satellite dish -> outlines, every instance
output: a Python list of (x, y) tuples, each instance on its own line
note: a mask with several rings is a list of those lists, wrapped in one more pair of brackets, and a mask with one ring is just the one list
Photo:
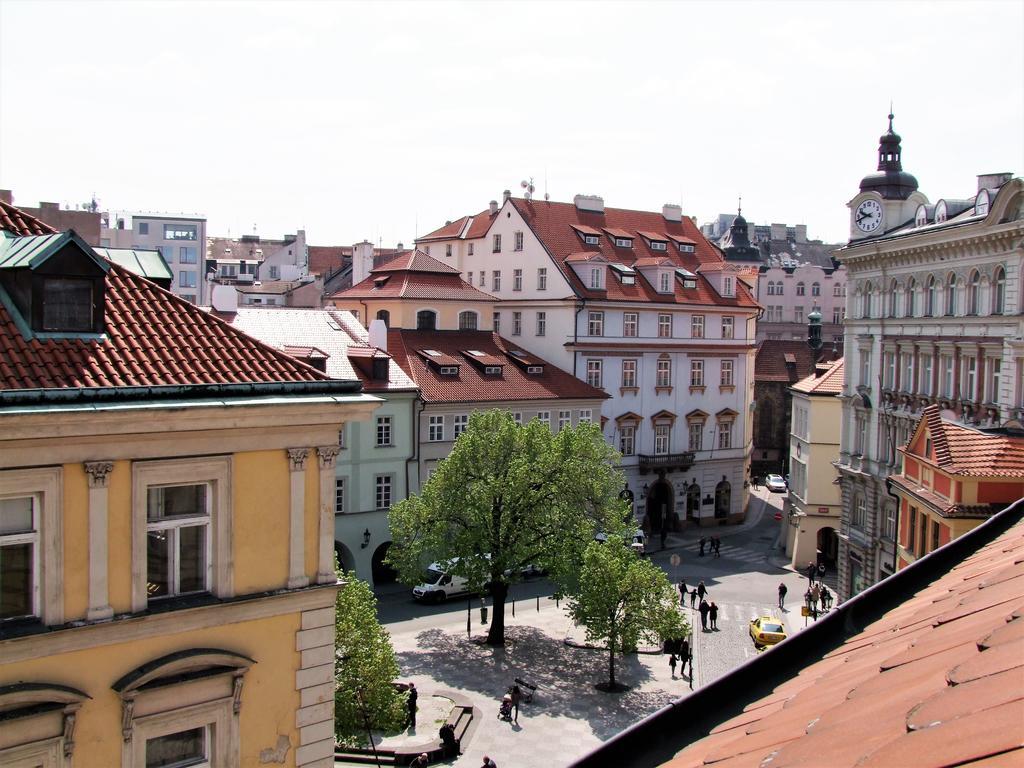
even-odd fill
[(521, 181), (521, 188), (525, 189), (528, 187), (528, 183), (526, 180), (522, 180), (524, 181)]

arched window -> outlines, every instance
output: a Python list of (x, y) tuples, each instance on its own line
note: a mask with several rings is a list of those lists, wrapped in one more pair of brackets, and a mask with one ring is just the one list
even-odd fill
[(459, 313), (459, 330), (477, 330), (478, 326), (478, 317), (476, 312), (466, 310)]
[(1005, 271), (1001, 266), (996, 269), (993, 281), (993, 291), (992, 314), (1003, 314), (1005, 310)]
[(888, 316), (894, 319), (897, 315), (898, 289), (898, 285), (895, 279), (893, 279), (890, 284), (889, 293), (889, 297)]
[(376, 319), (384, 321), (385, 325), (390, 325), (390, 316), (388, 311), (381, 309), (376, 314)]
[(801, 281), (796, 284), (796, 296), (805, 296), (805, 284)]
[(935, 316), (937, 287), (936, 281), (934, 276), (930, 275), (927, 281), (925, 295), (925, 316), (931, 317)]
[(904, 317), (913, 317), (917, 315), (916, 298), (917, 287), (915, 279), (911, 278), (908, 282), (905, 290), (904, 313)]
[(716, 518), (724, 518), (728, 516), (731, 504), (731, 486), (724, 477), (716, 486), (715, 495), (715, 511), (714, 513)]
[(947, 278), (945, 295), (945, 316), (953, 316), (956, 311), (956, 274), (950, 273)]
[(979, 271), (975, 270), (970, 276), (968, 286), (968, 305), (967, 314), (974, 315), (979, 314), (980, 300), (980, 285), (981, 279)]
[(862, 318), (871, 318), (873, 309), (872, 305), (873, 301), (873, 285), (869, 282), (865, 284), (862, 300)]
[(417, 312), (417, 330), (436, 330), (436, 323), (437, 313), (431, 310), (421, 310)]
[(811, 288), (811, 296), (817, 297), (821, 295), (821, 285), (817, 282), (813, 282)]

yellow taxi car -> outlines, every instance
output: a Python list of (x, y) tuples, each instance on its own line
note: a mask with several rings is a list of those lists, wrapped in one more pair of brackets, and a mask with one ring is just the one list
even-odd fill
[(763, 616), (751, 620), (749, 624), (749, 631), (755, 646), (759, 649), (769, 645), (773, 645), (787, 638), (787, 633), (780, 619), (770, 616)]

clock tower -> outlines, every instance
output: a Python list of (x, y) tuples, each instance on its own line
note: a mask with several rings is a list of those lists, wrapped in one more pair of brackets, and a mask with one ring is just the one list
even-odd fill
[(865, 176), (860, 183), (860, 192), (847, 204), (851, 211), (850, 228), (850, 241), (856, 241), (880, 236), (913, 220), (918, 205), (928, 203), (927, 198), (919, 192), (916, 178), (903, 170), (901, 156), (901, 137), (893, 131), (894, 114), (890, 113), (888, 131), (880, 137), (879, 144), (877, 172)]

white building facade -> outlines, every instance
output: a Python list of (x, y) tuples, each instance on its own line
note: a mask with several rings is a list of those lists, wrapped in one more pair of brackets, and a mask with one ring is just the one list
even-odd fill
[(1021, 418), (1024, 401), (1024, 325), (1021, 318), (1021, 272), (1024, 259), (1024, 184), (1009, 174), (978, 176), (978, 193), (966, 200), (941, 200), (933, 205), (917, 189), (916, 179), (902, 171), (900, 139), (892, 130), (891, 115), (889, 132), (880, 139), (879, 172), (863, 179), (860, 193), (851, 200), (851, 242), (836, 254), (848, 271), (850, 306), (845, 329), (845, 372), (839, 469), (843, 500), (838, 589), (845, 599), (895, 571), (897, 530), (897, 500), (887, 492), (886, 477), (902, 470), (899, 448), (908, 441), (924, 407), (935, 402), (946, 419), (991, 429)]

